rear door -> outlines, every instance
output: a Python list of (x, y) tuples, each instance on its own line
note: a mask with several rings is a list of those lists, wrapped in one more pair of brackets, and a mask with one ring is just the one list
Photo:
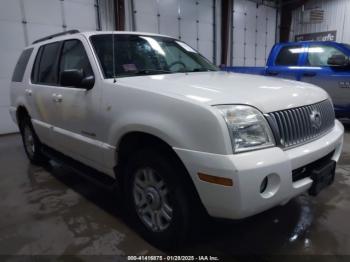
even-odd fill
[(42, 46), (38, 49), (31, 74), (31, 80), (26, 91), (31, 101), (31, 115), (34, 128), (42, 142), (52, 147), (56, 148), (55, 138), (53, 140), (51, 134), (52, 128), (58, 124), (57, 104), (53, 100), (52, 94), (56, 92), (58, 82), (57, 67), (58, 58), (61, 42), (54, 42)]
[(309, 44), (304, 62), (303, 71), (301, 77), (301, 81), (311, 83), (323, 88), (328, 92), (332, 99), (337, 111), (344, 109), (350, 106), (350, 67), (329, 66), (328, 59), (333, 55), (342, 55), (347, 56), (344, 50), (339, 47), (332, 45), (329, 43), (316, 43), (314, 44)]
[(271, 76), (279, 77), (294, 80), (300, 80), (300, 74), (301, 70), (300, 66), (305, 48), (303, 44), (287, 44), (285, 45), (279, 45), (275, 46), (271, 54), (273, 54), (269, 59), (268, 63), (269, 65), (266, 71), (266, 75)]

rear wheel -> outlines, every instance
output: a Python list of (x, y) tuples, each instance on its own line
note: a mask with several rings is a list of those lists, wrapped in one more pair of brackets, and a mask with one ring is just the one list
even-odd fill
[(46, 162), (47, 158), (41, 153), (42, 146), (33, 128), (29, 117), (25, 117), (20, 123), (20, 128), (23, 144), (26, 154), (32, 164), (42, 164)]
[(182, 175), (178, 173), (183, 171), (172, 159), (161, 153), (153, 150), (146, 149), (138, 152), (135, 156), (131, 158), (126, 168), (125, 190), (128, 212), (138, 230), (144, 238), (159, 247), (169, 249), (174, 248), (182, 244), (188, 234), (190, 222), (189, 209), (189, 200), (184, 186), (181, 180)]

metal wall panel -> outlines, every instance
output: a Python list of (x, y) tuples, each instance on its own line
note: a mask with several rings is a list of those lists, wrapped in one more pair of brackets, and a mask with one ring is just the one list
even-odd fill
[(134, 26), (127, 25), (128, 28), (132, 27), (136, 31), (152, 32), (171, 36), (182, 40), (198, 50), (211, 61), (215, 60), (216, 54), (214, 39), (214, 10), (213, 8), (215, 0), (135, 0), (129, 0), (132, 2), (127, 1), (127, 6), (132, 6), (130, 11), (133, 15)]
[(101, 26), (101, 30), (104, 30), (111, 31), (115, 29), (115, 24), (114, 5), (114, 0), (102, 0), (104, 1), (99, 1), (99, 9)]
[(181, 33), (180, 31), (181, 39), (182, 40), (191, 46), (196, 49), (198, 49), (198, 40), (197, 42), (198, 34), (198, 26), (197, 21), (198, 13), (198, 9), (195, 1), (181, 0), (180, 1), (180, 6), (186, 6), (186, 8), (181, 8), (180, 12), (181, 10), (180, 17), (181, 15), (180, 25)]
[(12, 132), (16, 130), (16, 126), (13, 124), (8, 111), (10, 103), (9, 98), (9, 88), (12, 72), (19, 54), (24, 46), (25, 42), (24, 32), (22, 24), (22, 14), (20, 0), (14, 0), (10, 1), (0, 1), (0, 32), (1, 36), (0, 41), (0, 113), (0, 134)]
[[(70, 29), (89, 30), (96, 30), (98, 26), (95, 0), (29, 0), (0, 0), (0, 32), (1, 36), (0, 41), (0, 134), (8, 133), (17, 131), (17, 127), (13, 124), (8, 111), (10, 103), (9, 98), (9, 88), (11, 76), (18, 58), (24, 47), (33, 41), (44, 36)], [(105, 16), (101, 16), (105, 27), (113, 28), (114, 23), (113, 19), (103, 20)], [(111, 6), (112, 0), (100, 0), (99, 2), (105, 7)], [(105, 13), (113, 11), (113, 8), (104, 9)]]
[(133, 6), (134, 10), (132, 10), (134, 16), (134, 20), (135, 24), (134, 26), (136, 30), (140, 31), (158, 33), (159, 31), (159, 26), (158, 28), (159, 20), (158, 13), (159, 13), (157, 0), (133, 0)]
[(77, 28), (83, 31), (94, 30), (98, 30), (97, 19), (97, 14), (95, 6), (93, 1), (87, 1), (89, 0), (84, 1), (70, 0), (64, 0), (64, 11), (65, 21), (67, 28)]
[(179, 21), (180, 15), (180, 5), (179, 0), (160, 0), (159, 2), (158, 0), (159, 28), (159, 33), (161, 34), (168, 35), (175, 38), (181, 38)]
[(233, 9), (233, 19), (232, 62), (232, 66), (264, 66), (266, 62), (268, 54), (275, 42), (276, 32), (276, 9), (265, 5), (260, 5), (253, 1), (241, 0), (234, 0)]
[(337, 37), (336, 41), (341, 42), (350, 43), (350, 32), (347, 27), (350, 23), (350, 19), (349, 15), (350, 9), (350, 0), (309, 0), (304, 6), (304, 10), (313, 9), (320, 9), (324, 10), (324, 18), (323, 22), (319, 23), (302, 23), (303, 11), (303, 6), (293, 11), (291, 32), (290, 33), (290, 40), (294, 40), (295, 35), (318, 32), (336, 30), (337, 32)]
[(214, 61), (214, 31), (213, 33), (214, 28), (213, 24), (215, 23), (213, 15), (213, 6), (214, 2), (211, 0), (199, 0), (198, 3), (198, 42), (197, 40), (198, 46), (198, 50), (211, 61)]

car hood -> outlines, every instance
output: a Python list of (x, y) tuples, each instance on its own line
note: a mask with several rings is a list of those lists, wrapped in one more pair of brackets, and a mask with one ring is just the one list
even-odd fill
[(270, 77), (224, 72), (196, 72), (194, 73), (182, 73), (122, 78), (120, 78), (119, 84), (146, 90), (189, 100), (195, 103), (200, 103), (209, 105), (228, 104), (244, 104), (253, 106), (265, 113), (312, 104), (327, 99), (329, 95), (323, 90), (315, 86), (306, 83), (289, 80)]

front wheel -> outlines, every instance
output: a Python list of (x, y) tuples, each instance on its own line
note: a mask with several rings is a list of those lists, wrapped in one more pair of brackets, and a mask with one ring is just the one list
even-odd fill
[(181, 180), (182, 175), (178, 173), (183, 171), (177, 164), (164, 154), (151, 150), (142, 150), (135, 155), (129, 162), (126, 168), (126, 183), (125, 187), (126, 191), (127, 206), (129, 214), (141, 235), (147, 240), (162, 248), (170, 249), (181, 245), (189, 231), (190, 220), (189, 211), (189, 202), (187, 197), (186, 188)]

